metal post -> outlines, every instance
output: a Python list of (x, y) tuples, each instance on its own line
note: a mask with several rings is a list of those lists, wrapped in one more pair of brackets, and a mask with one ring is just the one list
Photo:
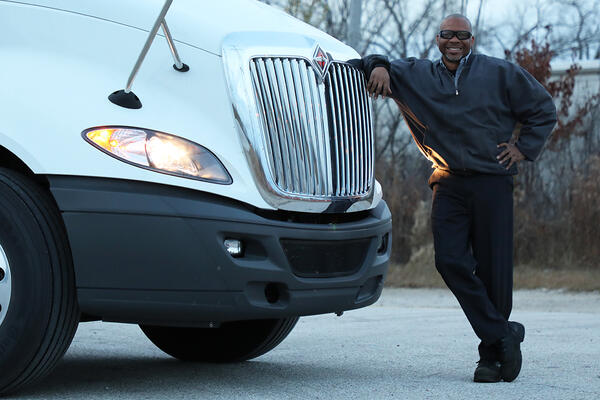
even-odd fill
[(184, 69), (184, 64), (181, 60), (179, 56), (178, 52), (176, 48), (169, 29), (165, 19), (162, 20), (161, 26), (174, 60), (175, 65), (175, 69), (180, 71)]
[(126, 87), (123, 91), (127, 94), (130, 93), (132, 84), (147, 53), (157, 33), (159, 28), (163, 22), (166, 14), (171, 5), (174, 0), (166, 0), (164, 5), (149, 34), (144, 46), (128, 79)]

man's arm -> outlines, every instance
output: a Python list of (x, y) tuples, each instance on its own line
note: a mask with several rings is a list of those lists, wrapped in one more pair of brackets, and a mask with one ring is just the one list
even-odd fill
[(367, 90), (376, 100), (380, 94), (384, 98), (392, 94), (390, 87), (390, 77), (389, 72), (390, 68), (390, 64), (386, 56), (378, 55), (370, 55), (360, 59), (354, 59), (349, 61), (349, 63), (358, 68), (364, 71), (367, 81)]
[[(535, 160), (541, 151), (545, 142), (551, 133), (557, 121), (555, 106), (551, 96), (546, 90), (537, 80), (521, 67), (515, 66), (509, 79), (508, 97), (514, 117), (522, 124), (519, 137), (517, 141), (514, 145), (517, 151), (523, 155), (525, 159), (531, 161)], [(507, 145), (505, 151), (510, 150), (510, 145)]]

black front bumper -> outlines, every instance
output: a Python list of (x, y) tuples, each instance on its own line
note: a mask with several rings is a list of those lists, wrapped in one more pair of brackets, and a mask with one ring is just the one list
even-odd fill
[[(107, 320), (150, 324), (201, 325), (209, 321), (273, 318), (336, 312), (367, 306), (375, 302), (380, 296), (390, 255), (391, 215), (383, 200), (375, 209), (352, 216), (331, 216), (329, 222), (323, 221), (323, 216), (315, 216), (273, 212), (265, 213), (238, 202), (202, 192), (156, 184), (106, 179), (50, 176), (50, 187), (63, 216), (73, 255), (79, 303), (83, 313)], [(351, 244), (362, 244), (361, 260), (348, 259), (332, 270), (331, 264), (345, 243)], [(223, 242), (227, 238), (242, 240), (245, 246), (244, 257), (234, 258), (226, 252)], [(291, 262), (302, 266), (303, 272), (292, 272)], [(321, 258), (315, 252), (322, 252), (330, 243), (332, 249)], [(283, 247), (290, 243), (294, 244), (294, 253)], [(355, 263), (340, 273), (345, 262)]]

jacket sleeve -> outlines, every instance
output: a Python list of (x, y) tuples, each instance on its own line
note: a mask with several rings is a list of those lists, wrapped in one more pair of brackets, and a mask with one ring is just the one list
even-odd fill
[(383, 67), (390, 71), (390, 63), (387, 57), (382, 55), (374, 54), (365, 57), (361, 59), (354, 59), (347, 61), (352, 65), (357, 68), (362, 70), (364, 73), (367, 81), (369, 80), (371, 72), (377, 67)]
[(545, 142), (550, 135), (557, 121), (555, 106), (551, 96), (546, 90), (535, 78), (522, 68), (518, 66), (513, 66), (511, 73), (513, 76), (508, 77), (508, 97), (512, 112), (514, 116), (522, 125), (519, 137), (516, 145), (527, 160), (531, 161), (535, 160), (541, 151)]

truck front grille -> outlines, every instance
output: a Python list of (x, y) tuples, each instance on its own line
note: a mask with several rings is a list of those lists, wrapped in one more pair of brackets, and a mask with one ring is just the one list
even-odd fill
[(373, 141), (370, 117), (370, 108), (364, 76), (349, 64), (333, 62), (323, 83), (307, 59), (300, 58), (262, 57), (251, 59), (250, 68), (258, 107), (257, 116), (262, 123), (265, 149), (273, 181), (280, 190), (288, 194), (315, 197), (360, 197), (368, 194), (373, 184)]

